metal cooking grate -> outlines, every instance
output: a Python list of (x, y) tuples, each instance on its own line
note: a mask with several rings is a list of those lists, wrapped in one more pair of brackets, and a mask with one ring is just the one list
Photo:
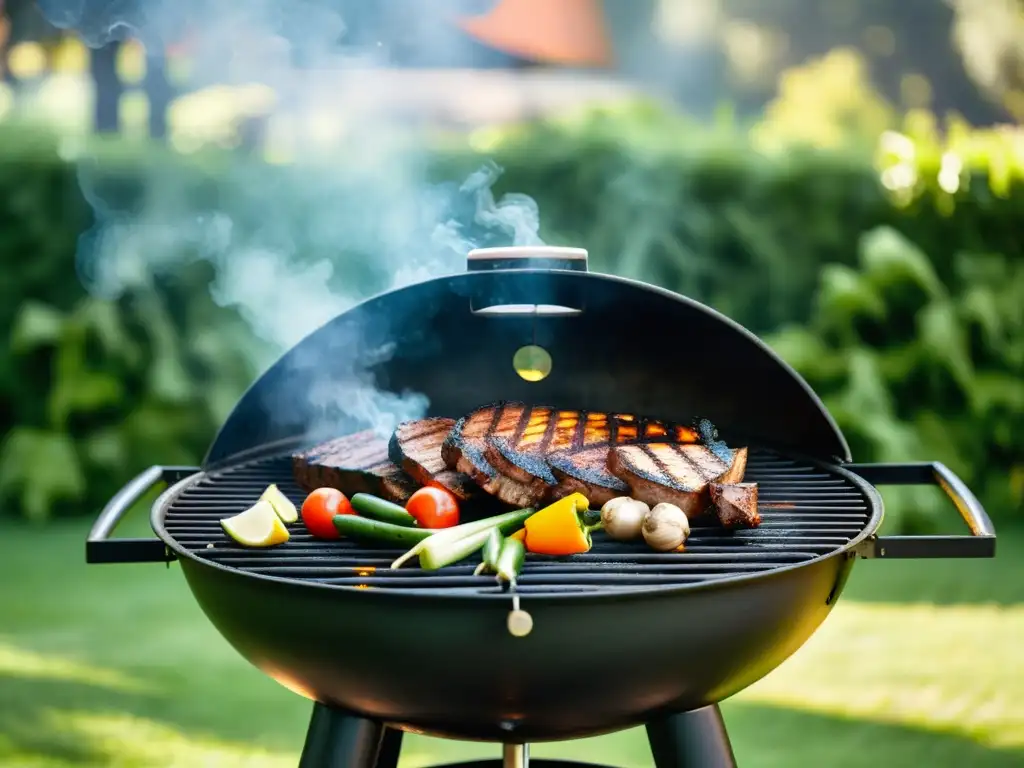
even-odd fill
[[(528, 555), (517, 590), (524, 594), (604, 591), (696, 583), (761, 572), (814, 559), (843, 547), (866, 527), (872, 515), (871, 501), (856, 484), (828, 467), (799, 461), (762, 451), (751, 451), (745, 481), (758, 482), (762, 524), (758, 529), (729, 532), (710, 522), (695, 521), (684, 553), (655, 554), (643, 543), (615, 543), (600, 533), (595, 534), (593, 550), (585, 555), (562, 558)], [(251, 463), (200, 477), (167, 502), (164, 524), (166, 532), (186, 550), (200, 558), (266, 577), (352, 587), (482, 594), (500, 592), (492, 576), (472, 576), (477, 558), (434, 572), (420, 571), (414, 563), (393, 571), (387, 566), (403, 550), (373, 548), (350, 541), (321, 541), (308, 535), (300, 522), (290, 526), (291, 540), (273, 549), (256, 550), (239, 547), (225, 535), (218, 521), (253, 504), (268, 484), (274, 482), (299, 506), (305, 495), (292, 478), (289, 458), (285, 457)]]

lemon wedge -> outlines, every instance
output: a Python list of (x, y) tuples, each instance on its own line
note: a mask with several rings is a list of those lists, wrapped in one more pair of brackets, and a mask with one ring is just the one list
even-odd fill
[(295, 506), (275, 484), (271, 484), (260, 497), (260, 501), (264, 501), (269, 502), (277, 514), (281, 521), (287, 524), (296, 522), (298, 518), (298, 513)]
[(232, 539), (242, 545), (252, 547), (269, 547), (288, 541), (289, 533), (269, 501), (260, 500), (254, 506), (235, 516), (220, 520), (221, 526)]

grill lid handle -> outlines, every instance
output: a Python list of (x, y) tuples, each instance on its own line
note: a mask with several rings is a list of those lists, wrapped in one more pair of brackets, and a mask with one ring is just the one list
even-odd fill
[(942, 462), (913, 462), (915, 463), (847, 464), (843, 467), (875, 485), (938, 485), (954, 503), (972, 535), (937, 535), (872, 537), (864, 541), (858, 552), (862, 558), (994, 558), (996, 536), (994, 526), (979, 500), (961, 479)]
[(467, 255), (467, 272), (506, 269), (551, 269), (588, 272), (588, 251), (584, 248), (541, 245), (531, 246), (492, 247), (472, 249)]
[[(467, 272), (485, 272), (501, 270), (557, 270), (581, 272), (588, 272), (588, 251), (582, 248), (539, 245), (478, 248), (467, 253)], [(545, 315), (550, 316), (572, 316), (580, 314), (584, 308), (580, 296), (563, 303), (536, 303), (544, 294), (545, 283), (541, 282), (538, 287), (542, 289), (532, 296), (519, 296), (523, 301), (498, 300), (497, 295), (472, 297), (469, 307), (472, 313), (514, 317)], [(497, 285), (490, 285), (496, 294), (509, 287), (505, 281)]]
[(199, 468), (152, 466), (140, 473), (115, 494), (98, 516), (88, 535), (86, 543), (86, 563), (134, 563), (169, 562), (175, 559), (162, 540), (155, 538), (133, 538), (111, 539), (111, 535), (129, 509), (159, 482), (173, 483), (199, 471)]

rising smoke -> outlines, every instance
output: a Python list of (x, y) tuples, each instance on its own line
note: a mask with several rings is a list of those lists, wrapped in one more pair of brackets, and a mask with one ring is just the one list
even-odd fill
[[(146, 189), (132, 206), (119, 205), (104, 188), (103, 178), (88, 157), (82, 158), (78, 170), (82, 190), (95, 212), (95, 226), (81, 237), (76, 263), (84, 286), (96, 295), (111, 299), (201, 259), (214, 267), (211, 295), (218, 304), (236, 309), (266, 346), (274, 357), (365, 297), (367, 281), (351, 278), (370, 269), (387, 275), (386, 288), (463, 270), (467, 251), (479, 244), (539, 244), (539, 213), (533, 199), (510, 193), (496, 200), (491, 189), (502, 170), (489, 163), (463, 182), (439, 185), (426, 182), (426, 156), (388, 115), (378, 114), (348, 91), (374, 67), (387, 66), (395, 41), (408, 41), (412, 29), (419, 50), (455, 45), (448, 26), (438, 23), (448, 4), (436, 1), (403, 3), (401, 16), (378, 15), (374, 25), (351, 23), (375, 3), (315, 0), (40, 0), (40, 7), (54, 25), (74, 31), (91, 47), (132, 36), (156, 51), (188, 35), (190, 56), (203, 84), (266, 85), (278, 94), (275, 117), (301, 130), (309, 116), (323, 111), (325, 99), (340, 107), (346, 123), (345, 145), (337, 167), (300, 135), (287, 168), (238, 161), (217, 177), (215, 199), (199, 205), (189, 175), (163, 167), (140, 169)], [(363, 371), (351, 370), (347, 387), (319, 387), (313, 405), (318, 414), (341, 411), (385, 434), (397, 421), (422, 415), (429, 405), (421, 393), (381, 393)], [(358, 355), (358, 339), (346, 339), (340, 354)], [(261, 355), (253, 364), (264, 368), (269, 359)]]

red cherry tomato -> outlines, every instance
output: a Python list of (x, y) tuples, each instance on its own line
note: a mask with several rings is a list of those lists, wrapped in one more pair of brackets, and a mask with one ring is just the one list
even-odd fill
[(333, 516), (340, 514), (356, 514), (345, 495), (337, 489), (324, 487), (317, 489), (310, 493), (302, 504), (301, 517), (306, 528), (315, 537), (326, 539), (340, 539), (340, 534), (333, 524)]
[(413, 493), (406, 504), (406, 509), (416, 520), (420, 527), (431, 529), (446, 528), (458, 525), (459, 521), (459, 514), (458, 501), (452, 493), (445, 489), (433, 486), (428, 486), (419, 489)]

